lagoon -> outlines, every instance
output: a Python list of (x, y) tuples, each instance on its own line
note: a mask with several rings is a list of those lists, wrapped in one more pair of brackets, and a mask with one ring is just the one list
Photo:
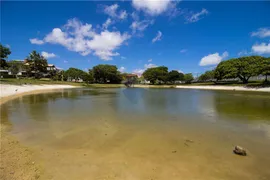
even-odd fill
[[(121, 88), (111, 89), (95, 89), (79, 88), (62, 90), (54, 92), (22, 96), (1, 105), (1, 119), (6, 122), (10, 122), (12, 126), (9, 133), (13, 135), (23, 144), (35, 150), (38, 154), (35, 160), (42, 162), (48, 175), (52, 179), (165, 179), (203, 179), (207, 180), (216, 179), (270, 179), (270, 93), (225, 91), (181, 89)], [(232, 150), (235, 145), (244, 146), (248, 151), (248, 156), (244, 157), (233, 154)]]

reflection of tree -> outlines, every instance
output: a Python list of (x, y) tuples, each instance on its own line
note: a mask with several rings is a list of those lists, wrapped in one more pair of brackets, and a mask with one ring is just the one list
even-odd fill
[(270, 97), (265, 95), (259, 95), (243, 93), (216, 93), (215, 100), (215, 106), (216, 110), (219, 115), (231, 118), (241, 118), (251, 120), (259, 119), (264, 120), (270, 120)]
[(6, 102), (4, 105), (3, 103), (0, 107), (0, 113), (1, 111), (0, 118), (1, 124), (7, 124), (5, 125), (9, 124), (10, 125), (9, 117), (8, 106)]

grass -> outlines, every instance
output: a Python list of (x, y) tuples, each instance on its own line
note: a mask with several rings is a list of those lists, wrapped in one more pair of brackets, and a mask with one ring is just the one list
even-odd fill
[[(67, 85), (80, 86), (92, 88), (121, 88), (126, 86), (122, 84), (90, 84), (73, 82), (61, 81), (55, 81), (48, 79), (30, 79), (24, 78), (26, 79), (6, 78), (2, 78), (4, 79), (0, 79), (0, 83), (3, 84), (10, 84), (17, 85), (32, 84), (37, 85), (48, 84), (52, 85), (53, 84), (58, 84), (63, 85), (63, 84)], [(189, 84), (166, 85), (146, 85), (136, 84), (135, 87), (141, 87), (160, 88), (174, 88), (178, 85), (191, 86), (216, 86), (220, 85), (225, 86), (243, 86), (249, 88), (253, 88), (270, 87), (270, 83), (268, 81), (267, 83), (263, 81), (253, 81), (246, 84), (245, 84), (234, 82), (221, 82), (217, 83), (211, 82), (195, 83)]]

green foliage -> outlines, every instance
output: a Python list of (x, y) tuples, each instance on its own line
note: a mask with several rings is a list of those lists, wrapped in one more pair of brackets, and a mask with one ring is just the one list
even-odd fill
[(214, 79), (215, 73), (216, 72), (212, 70), (210, 71), (206, 71), (204, 74), (200, 75), (199, 80), (201, 81), (205, 81), (209, 80)]
[(184, 75), (184, 79), (187, 84), (190, 84), (192, 80), (193, 82), (194, 78), (192, 74), (193, 73), (189, 73)]
[(174, 83), (175, 81), (179, 80), (180, 81), (184, 80), (184, 74), (182, 73), (177, 72), (179, 71), (173, 70), (169, 72), (167, 77), (167, 81)]
[(265, 77), (265, 81), (267, 81), (267, 76), (269, 76), (270, 74), (270, 57), (268, 58), (264, 58), (262, 61), (260, 69), (262, 75), (265, 75), (266, 79)]
[(35, 77), (38, 78), (42, 77), (41, 76), (41, 73), (44, 73), (48, 70), (46, 69), (48, 64), (46, 59), (38, 53), (35, 51), (31, 52), (27, 58), (27, 65), (25, 65), (29, 67), (26, 67), (27, 71), (27, 72), (29, 75), (33, 72), (35, 73)]
[(5, 58), (8, 58), (8, 55), (12, 54), (11, 53), (10, 49), (6, 47), (4, 47), (1, 43), (0, 46), (0, 68), (6, 69), (8, 66), (7, 62), (6, 62)]
[(76, 68), (69, 68), (68, 70), (63, 73), (64, 77), (64, 79), (72, 79), (70, 80), (76, 79), (74, 80), (82, 79), (84, 81), (91, 83), (93, 82), (93, 77), (89, 74), (86, 72)]
[(92, 70), (93, 76), (96, 82), (101, 83), (120, 83), (122, 80), (121, 72), (117, 71), (117, 67), (113, 65), (99, 64), (101, 65), (94, 66)]
[(144, 70), (143, 76), (146, 80), (150, 81), (151, 84), (153, 84), (157, 81), (161, 81), (165, 83), (167, 82), (168, 72), (168, 68), (164, 66), (158, 66), (160, 67), (148, 68), (145, 72)]
[(262, 63), (264, 58), (260, 56), (246, 56), (248, 57), (243, 57), (232, 59), (219, 63), (219, 64), (215, 70), (215, 78), (218, 80), (220, 80), (228, 78), (234, 78), (238, 77), (243, 83), (248, 83), (248, 81), (251, 76), (255, 76), (260, 74), (261, 72)]
[(23, 69), (23, 65), (22, 62), (14, 61), (11, 61), (7, 62), (9, 69), (13, 75), (15, 75), (20, 71)]
[(1, 44), (0, 45), (0, 55), (1, 59), (9, 58), (8, 57), (8, 55), (12, 54), (11, 53), (10, 49), (6, 47)]

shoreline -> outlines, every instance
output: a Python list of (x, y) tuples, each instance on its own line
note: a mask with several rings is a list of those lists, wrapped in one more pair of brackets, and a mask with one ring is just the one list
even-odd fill
[(210, 85), (206, 86), (208, 85), (202, 86), (187, 86), (189, 85), (184, 86), (178, 85), (180, 86), (176, 86), (175, 88), (184, 89), (192, 89), (209, 90), (224, 90), (228, 91), (226, 90), (233, 91), (243, 91), (260, 92), (266, 92), (270, 93), (270, 87), (260, 88), (249, 88), (241, 86), (212, 86)]
[[(1, 157), (0, 170), (0, 179), (22, 179), (20, 180), (27, 179), (48, 179), (41, 162), (36, 162), (35, 158), (38, 153), (33, 150), (22, 144), (12, 135), (7, 132), (12, 128), (12, 123), (8, 122), (1, 118), (0, 125), (0, 132), (1, 144), (0, 153)], [(1, 84), (0, 93), (0, 105), (2, 105), (8, 101), (25, 95), (42, 93), (45, 92), (51, 92), (56, 91), (61, 89), (76, 88), (76, 86), (66, 85), (23, 85), (21, 86), (17, 85)]]

